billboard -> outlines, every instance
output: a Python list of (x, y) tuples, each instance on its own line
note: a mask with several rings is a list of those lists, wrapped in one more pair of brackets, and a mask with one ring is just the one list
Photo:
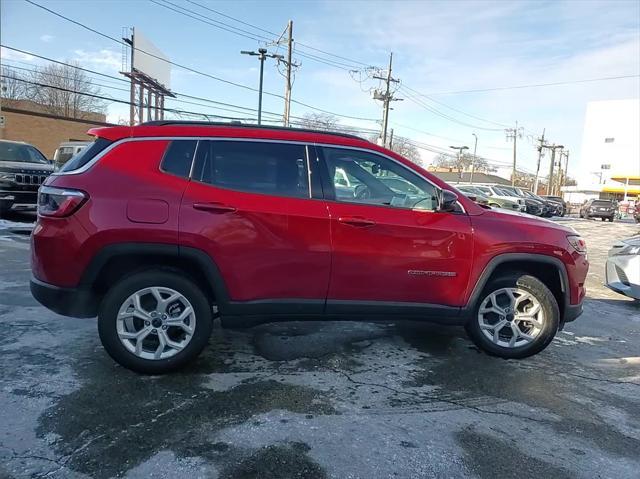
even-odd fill
[(170, 90), (171, 64), (167, 62), (169, 60), (148, 38), (143, 35), (136, 29), (134, 29), (133, 40), (134, 53), (133, 54), (133, 68), (145, 74), (166, 88)]

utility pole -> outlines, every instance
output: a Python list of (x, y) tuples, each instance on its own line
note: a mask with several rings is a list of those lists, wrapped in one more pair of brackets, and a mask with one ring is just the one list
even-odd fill
[(258, 52), (252, 51), (242, 51), (239, 53), (254, 56), (258, 56), (260, 62), (259, 85), (258, 113), (258, 125), (261, 125), (262, 103), (263, 84), (264, 62), (266, 58), (276, 58), (281, 60), (283, 58), (281, 55), (271, 54), (267, 54), (267, 48), (259, 48)]
[(510, 128), (505, 130), (507, 140), (513, 139), (513, 165), (512, 169), (511, 182), (512, 186), (515, 186), (516, 172), (517, 147), (517, 138), (519, 137), (521, 138), (523, 133), (522, 128), (518, 128), (518, 123), (516, 120), (515, 128)]
[[(569, 155), (569, 150), (561, 150), (560, 155), (559, 164), (559, 168), (560, 166), (562, 172), (558, 180), (558, 186), (556, 192), (558, 196), (561, 196), (562, 187), (566, 186), (567, 174), (568, 163)], [(564, 167), (562, 170), (562, 158), (564, 155), (565, 161)]]
[(547, 190), (547, 195), (553, 195), (554, 176), (555, 156), (557, 149), (562, 149), (565, 147), (562, 145), (557, 145), (544, 145), (543, 147), (551, 150), (552, 152), (549, 175)]
[(538, 139), (539, 143), (538, 150), (539, 155), (538, 156), (536, 171), (534, 183), (532, 192), (537, 195), (538, 188), (539, 182), (539, 173), (541, 162), (542, 156), (543, 158), (544, 139), (546, 129), (543, 129), (542, 137)]
[(286, 69), (285, 101), (285, 105), (283, 122), (285, 127), (289, 127), (290, 123), (290, 108), (291, 100), (292, 78), (292, 60), (293, 38), (292, 33), (293, 25), (293, 21), (289, 19), (288, 26), (288, 38), (287, 42), (288, 48), (287, 54)]
[(378, 90), (374, 90), (374, 99), (381, 100), (383, 101), (382, 139), (383, 146), (387, 147), (387, 134), (390, 103), (392, 101), (402, 101), (402, 99), (394, 98), (390, 90), (391, 83), (399, 83), (400, 80), (392, 78), (391, 74), (392, 72), (392, 63), (393, 53), (390, 53), (389, 64), (386, 77), (378, 76), (373, 76), (374, 79), (383, 80), (386, 84), (385, 92), (381, 92)]
[(393, 147), (393, 142), (394, 130), (392, 127), (390, 131), (389, 145), (389, 149), (392, 149)]
[(477, 158), (476, 154), (477, 152), (477, 148), (478, 138), (476, 132), (471, 134), (475, 137), (474, 150), (472, 161), (470, 177), (469, 184), (473, 184), (473, 179), (476, 160)]

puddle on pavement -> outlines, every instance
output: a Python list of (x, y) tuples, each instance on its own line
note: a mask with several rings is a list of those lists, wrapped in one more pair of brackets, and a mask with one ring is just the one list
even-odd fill
[(323, 469), (308, 457), (307, 452), (311, 449), (304, 443), (295, 442), (284, 445), (272, 445), (261, 448), (249, 456), (222, 469), (219, 479), (323, 479), (327, 477)]
[[(522, 360), (504, 360), (481, 353), (462, 338), (465, 332), (458, 334), (451, 329), (451, 334), (434, 332), (424, 325), (410, 325), (398, 326), (398, 334), (413, 347), (432, 356), (416, 361), (418, 369), (404, 385), (413, 388), (437, 386), (437, 391), (429, 393), (428, 400), (438, 400), (438, 397), (469, 405), (495, 407), (496, 403), (512, 402), (526, 405), (530, 408), (541, 409), (559, 417), (558, 421), (549, 421), (549, 425), (562, 435), (577, 436), (591, 441), (603, 450), (615, 455), (636, 459), (640, 446), (640, 440), (629, 436), (603, 418), (605, 408), (615, 408), (619, 414), (633, 418), (640, 418), (640, 400), (635, 400), (595, 387), (598, 381), (569, 379), (561, 374), (573, 366), (562, 364), (549, 365), (554, 359), (551, 351), (544, 352), (539, 356)], [(393, 406), (402, 407), (419, 403), (424, 399), (420, 396), (408, 397), (393, 400)]]
[[(465, 452), (464, 461), (469, 470), (481, 478), (511, 477), (526, 478), (550, 478), (559, 479), (575, 477), (571, 473), (564, 469), (528, 455), (520, 448), (505, 441), (474, 431), (471, 427), (456, 433), (456, 439)], [(491, 451), (490, 455), (486, 451)]]
[[(335, 414), (335, 410), (321, 392), (308, 387), (286, 384), (273, 380), (246, 380), (233, 388), (223, 391), (213, 391), (204, 386), (208, 373), (234, 372), (235, 366), (216, 354), (212, 343), (204, 356), (193, 367), (171, 375), (152, 377), (138, 375), (115, 365), (103, 351), (96, 351), (87, 362), (78, 363), (75, 367), (81, 388), (62, 398), (39, 418), (38, 437), (54, 435), (59, 438), (52, 446), (58, 456), (65, 458), (67, 467), (95, 478), (104, 478), (120, 475), (151, 457), (159, 451), (169, 449), (182, 458), (191, 456), (220, 457), (220, 452), (209, 438), (219, 430), (245, 422), (252, 416), (279, 409), (297, 413), (323, 415)], [(292, 467), (295, 463), (314, 472), (318, 467), (306, 458), (306, 454), (291, 448), (277, 447), (255, 453), (267, 455), (277, 462), (279, 456)], [(247, 458), (246, 471), (252, 471), (251, 461)], [(236, 477), (231, 470), (227, 477)]]

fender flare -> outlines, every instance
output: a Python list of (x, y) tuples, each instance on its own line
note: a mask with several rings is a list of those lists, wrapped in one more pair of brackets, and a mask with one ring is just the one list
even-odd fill
[(493, 257), (487, 264), (480, 275), (471, 293), (464, 309), (470, 314), (493, 273), (500, 265), (507, 263), (521, 261), (546, 264), (553, 266), (559, 275), (561, 290), (564, 300), (564, 309), (570, 304), (568, 275), (565, 265), (560, 259), (550, 256), (542, 254), (522, 253), (504, 253)]
[(118, 243), (105, 246), (96, 253), (87, 266), (81, 278), (79, 286), (89, 287), (93, 285), (108, 262), (116, 257), (133, 255), (138, 256), (168, 256), (187, 260), (190, 264), (195, 264), (206, 278), (213, 290), (216, 304), (220, 310), (225, 309), (229, 301), (228, 291), (219, 267), (211, 256), (201, 249), (174, 244), (154, 243)]

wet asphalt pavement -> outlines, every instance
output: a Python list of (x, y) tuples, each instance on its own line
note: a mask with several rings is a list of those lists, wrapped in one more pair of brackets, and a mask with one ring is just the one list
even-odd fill
[[(160, 377), (141, 376), (117, 366), (100, 346), (95, 320), (63, 318), (39, 306), (30, 296), (28, 227), (0, 221), (0, 453), (0, 478), (64, 477), (191, 478), (309, 478), (542, 477), (627, 478), (640, 477), (640, 305), (603, 288), (605, 252), (613, 241), (639, 231), (631, 224), (563, 219), (586, 237), (592, 264), (584, 315), (566, 327), (544, 353), (521, 361), (495, 359), (479, 352), (458, 328), (445, 329), (417, 323), (296, 322), (271, 324), (245, 330), (224, 330), (217, 326), (208, 348), (193, 366), (179, 373)], [(31, 221), (29, 216), (21, 215), (13, 221)]]

